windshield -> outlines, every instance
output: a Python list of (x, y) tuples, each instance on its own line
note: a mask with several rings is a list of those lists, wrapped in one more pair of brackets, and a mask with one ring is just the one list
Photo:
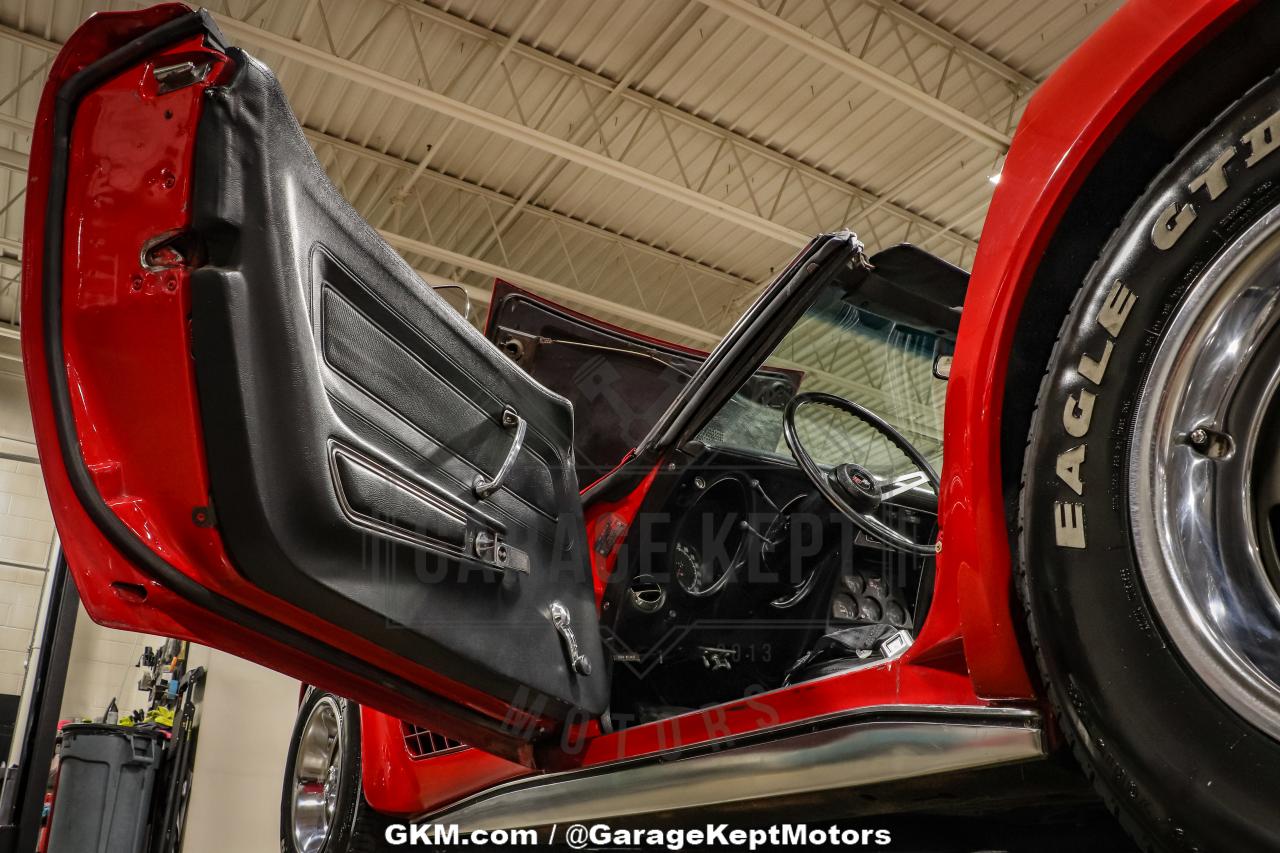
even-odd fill
[[(932, 375), (935, 357), (953, 352), (950, 340), (885, 318), (855, 306), (842, 284), (831, 282), (769, 356), (766, 366), (800, 376), (798, 391), (822, 391), (850, 399), (875, 412), (901, 432), (940, 472), (942, 460), (942, 417), (946, 383)], [(909, 460), (874, 428), (848, 414), (815, 404), (797, 410), (797, 431), (804, 446), (819, 464), (858, 463), (883, 478), (894, 478), (915, 470)], [(706, 445), (790, 458), (783, 436), (783, 413), (788, 399), (762, 398), (750, 382), (744, 385), (699, 433), (698, 439)]]

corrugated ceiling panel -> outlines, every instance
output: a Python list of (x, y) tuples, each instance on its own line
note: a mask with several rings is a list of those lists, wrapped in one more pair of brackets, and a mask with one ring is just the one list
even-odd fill
[[(546, 133), (801, 234), (850, 226), (874, 246), (910, 239), (955, 262), (969, 264), (992, 187), (989, 178), (1000, 166), (998, 152), (758, 31), (696, 3), (577, 0), (513, 3), (496, 0), (367, 0), (216, 0), (213, 10)], [(749, 292), (789, 259), (793, 246), (477, 125), (462, 123), (329, 71), (246, 45), (275, 69), (331, 173), (375, 225), (544, 280), (720, 333)], [(877, 0), (832, 4), (817, 0), (789, 0), (768, 10), (1000, 130), (1026, 101), (1008, 75), (1040, 79), (1118, 4), (1075, 0)], [(0, 0), (0, 24), (61, 42), (89, 12), (111, 6), (79, 0)], [(0, 115), (32, 119), (46, 53), (0, 38), (0, 98)], [(0, 239), (20, 240), (23, 175), (4, 170), (0, 187), (10, 204), (0, 217)], [(412, 259), (423, 271), (485, 287), (487, 277), (426, 258)], [(30, 141), (22, 130), (0, 125), (0, 145), (24, 152)], [(1005, 72), (956, 59), (980, 49)], [(500, 67), (493, 61), (515, 30), (521, 35)], [(413, 181), (414, 168), (426, 159), (425, 173)], [(938, 27), (911, 25), (913, 14)]]

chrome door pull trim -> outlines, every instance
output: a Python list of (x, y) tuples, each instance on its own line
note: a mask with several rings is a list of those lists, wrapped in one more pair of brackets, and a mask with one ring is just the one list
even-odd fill
[(513, 441), (504, 460), (491, 480), (482, 474), (478, 474), (473, 481), (473, 491), (478, 498), (486, 498), (500, 487), (512, 468), (523, 445), (527, 428), (527, 422), (517, 414), (512, 407), (508, 406), (503, 409), (501, 417), (502, 426), (507, 429), (516, 429)]

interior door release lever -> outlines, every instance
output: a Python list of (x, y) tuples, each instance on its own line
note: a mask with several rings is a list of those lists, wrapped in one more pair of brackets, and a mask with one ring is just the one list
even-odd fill
[(549, 609), (552, 622), (560, 637), (564, 646), (565, 654), (569, 661), (571, 669), (581, 675), (586, 676), (591, 675), (591, 665), (585, 654), (581, 652), (574, 632), (570, 625), (570, 614), (566, 607), (558, 601), (552, 601)]
[(515, 432), (513, 441), (504, 460), (497, 471), (491, 479), (487, 478), (482, 474), (477, 474), (473, 482), (473, 491), (478, 498), (486, 498), (500, 487), (512, 468), (523, 445), (527, 428), (527, 422), (517, 414), (512, 406), (506, 406), (501, 415), (501, 425), (508, 430), (514, 428)]

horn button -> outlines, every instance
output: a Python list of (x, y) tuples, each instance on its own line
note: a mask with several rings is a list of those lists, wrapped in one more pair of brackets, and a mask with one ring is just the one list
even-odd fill
[(868, 513), (877, 509), (881, 502), (879, 486), (875, 477), (871, 472), (861, 466), (849, 463), (843, 463), (835, 467), (828, 477), (841, 496), (845, 498), (853, 509), (859, 512)]

